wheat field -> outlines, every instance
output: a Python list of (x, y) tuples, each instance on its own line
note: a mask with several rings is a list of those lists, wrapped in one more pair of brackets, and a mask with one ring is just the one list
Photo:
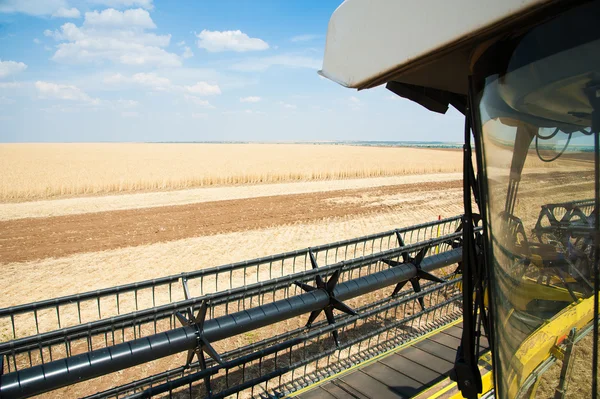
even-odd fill
[(168, 144), (139, 143), (0, 144), (0, 202), (18, 202), (52, 198), (102, 194), (185, 189), (195, 187), (360, 178), (448, 172), (460, 172), (461, 166), (461, 151), (427, 149), (301, 144)]

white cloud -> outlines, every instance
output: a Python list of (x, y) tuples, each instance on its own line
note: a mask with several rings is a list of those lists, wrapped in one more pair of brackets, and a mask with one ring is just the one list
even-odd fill
[(84, 25), (87, 27), (107, 27), (111, 28), (116, 27), (136, 27), (146, 29), (155, 29), (156, 27), (148, 11), (141, 9), (132, 9), (120, 11), (110, 8), (100, 12), (96, 11), (85, 13), (85, 20)]
[(169, 89), (171, 86), (171, 81), (167, 78), (161, 77), (154, 73), (135, 73), (131, 78), (134, 83), (140, 84), (146, 86), (150, 86), (154, 88)]
[(256, 103), (262, 100), (261, 99), (261, 98), (257, 96), (250, 96), (246, 97), (240, 98), (240, 102), (245, 103)]
[[(216, 84), (212, 84), (202, 81), (198, 81), (194, 84), (190, 85), (181, 85), (173, 84), (170, 79), (161, 76), (156, 73), (137, 73), (129, 77), (118, 73), (104, 77), (104, 83), (111, 85), (123, 85), (127, 84), (144, 87), (156, 91), (165, 91), (177, 93), (184, 93), (186, 97), (195, 98), (194, 95), (202, 96), (217, 95), (221, 94), (221, 88)], [(207, 105), (203, 101), (200, 105)], [(187, 95), (192, 93), (192, 97)]]
[(38, 45), (41, 44), (41, 40), (37, 39), (39, 38), (35, 38), (34, 37), (33, 42)]
[(8, 77), (8, 76), (16, 74), (23, 71), (27, 68), (26, 64), (22, 62), (8, 61), (4, 61), (0, 60), (0, 78)]
[(233, 65), (230, 69), (241, 71), (264, 71), (273, 66), (281, 66), (295, 68), (304, 68), (318, 70), (322, 63), (320, 59), (305, 56), (290, 54), (283, 54), (281, 55), (271, 56), (265, 57), (251, 58)]
[(87, 103), (98, 104), (100, 100), (92, 98), (86, 93), (78, 87), (71, 85), (65, 85), (41, 81), (36, 81), (35, 86), (38, 91), (38, 97), (45, 99), (58, 99), (63, 100), (78, 101)]
[(295, 105), (286, 103), (282, 101), (280, 101), (279, 104), (280, 105), (283, 107), (287, 109), (295, 109), (298, 107)]
[(192, 52), (190, 47), (186, 46), (182, 55), (183, 58), (186, 59), (193, 57), (193, 52)]
[(186, 42), (185, 41), (181, 41), (177, 43), (177, 47), (178, 46), (180, 47), (185, 46)]
[(51, 37), (58, 41), (68, 40), (73, 41), (84, 39), (85, 37), (84, 33), (73, 23), (66, 23), (61, 26), (60, 30), (52, 31), (48, 29), (43, 31), (44, 36)]
[(213, 108), (215, 107), (211, 105), (209, 101), (202, 99), (198, 97), (186, 94), (184, 94), (184, 99), (190, 103), (197, 106), (208, 108)]
[(66, 0), (2, 0), (0, 3), (0, 12), (5, 13), (22, 13), (35, 16), (51, 15), (56, 12), (61, 8), (66, 8), (67, 6)]
[(145, 9), (152, 10), (154, 6), (153, 5), (153, 0), (89, 0), (89, 2), (115, 8), (121, 8), (140, 7)]
[(131, 76), (131, 81), (134, 83), (158, 89), (166, 90), (170, 89), (171, 85), (171, 81), (167, 78), (161, 77), (154, 73), (137, 73)]
[(195, 35), (198, 37), (197, 46), (211, 52), (235, 51), (236, 52), (259, 51), (268, 49), (269, 47), (268, 43), (258, 38), (251, 38), (246, 34), (239, 30), (233, 31), (214, 31), (202, 30), (199, 34)]
[(304, 42), (313, 40), (318, 38), (322, 36), (321, 35), (313, 34), (304, 34), (302, 35), (298, 35), (291, 38), (290, 41), (295, 42)]
[(126, 82), (128, 79), (123, 75), (119, 73), (113, 75), (107, 76), (104, 77), (103, 82), (109, 84), (117, 84)]
[(72, 8), (68, 9), (64, 7), (61, 7), (53, 13), (52, 12), (52, 17), (59, 18), (80, 18), (81, 16), (80, 11), (76, 8)]
[(61, 42), (52, 58), (54, 61), (68, 63), (96, 63), (107, 60), (118, 64), (133, 65), (151, 65), (165, 67), (176, 67), (181, 65), (181, 58), (177, 55), (166, 51), (165, 47), (169, 46), (171, 36), (147, 33), (145, 29), (152, 29), (156, 27), (148, 12), (142, 9), (128, 10), (123, 12), (112, 9), (108, 9), (101, 12), (96, 11), (85, 13), (84, 23), (79, 27), (72, 23), (64, 23), (59, 30), (54, 31), (46, 30), (43, 34)]
[(184, 90), (190, 93), (200, 95), (205, 95), (203, 96), (210, 95), (221, 94), (221, 91), (218, 85), (212, 85), (205, 82), (197, 82), (196, 84), (189, 86), (183, 86)]
[(129, 77), (123, 75), (119, 73), (104, 77), (104, 82), (108, 84), (133, 84), (151, 88), (152, 90), (161, 91), (171, 90), (173, 86), (169, 79), (160, 76), (155, 73), (137, 73)]

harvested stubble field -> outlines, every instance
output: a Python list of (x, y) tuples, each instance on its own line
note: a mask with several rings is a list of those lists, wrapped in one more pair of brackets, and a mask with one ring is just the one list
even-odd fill
[[(0, 265), (5, 272), (0, 284), (0, 307), (4, 307), (93, 290), (205, 268), (383, 231), (456, 215), (462, 213), (462, 151), (332, 146), (325, 145), (187, 144), (19, 144), (0, 146), (1, 180), (0, 221)], [(153, 371), (181, 365), (184, 354), (131, 370), (115, 378), (104, 378), (57, 392), (55, 397), (81, 395), (83, 389), (102, 390), (127, 381), (136, 371), (142, 377)], [(518, 206), (528, 209), (527, 204), (544, 194), (549, 200), (568, 200), (556, 188), (568, 184), (586, 184), (565, 172), (552, 181), (538, 181), (538, 176), (530, 174)], [(262, 338), (256, 334), (239, 338), (254, 340)]]

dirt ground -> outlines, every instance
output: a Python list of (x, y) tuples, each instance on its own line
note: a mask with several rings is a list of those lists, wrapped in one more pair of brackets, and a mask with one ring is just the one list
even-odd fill
[(61, 257), (84, 252), (93, 252), (162, 242), (235, 231), (253, 230), (292, 223), (306, 223), (326, 218), (356, 216), (392, 206), (395, 197), (402, 197), (395, 202), (412, 200), (418, 202), (427, 198), (427, 194), (434, 193), (439, 197), (449, 190), (458, 190), (462, 183), (458, 179), (454, 181), (404, 185), (303, 194), (264, 197), (208, 202), (193, 204), (62, 216), (46, 218), (20, 219), (0, 222), (0, 263), (21, 262), (50, 257)]
[[(453, 191), (452, 197), (459, 203), (461, 195), (457, 193), (463, 183), (459, 180), (416, 183), (379, 187), (248, 198), (205, 202), (182, 205), (122, 210), (41, 218), (30, 218), (0, 221), (0, 263), (23, 262), (39, 259), (63, 257), (79, 253), (93, 252), (179, 240), (192, 237), (205, 236), (237, 231), (256, 230), (289, 224), (308, 223), (328, 218), (350, 217), (391, 210), (401, 210), (403, 204), (426, 209), (434, 199), (447, 197), (448, 192)], [(555, 174), (553, 181), (543, 181), (535, 173), (526, 177), (530, 184), (522, 184), (519, 208), (534, 220), (539, 212), (539, 205), (529, 205), (550, 195), (560, 201), (568, 200), (573, 189), (589, 189), (590, 184), (587, 176), (574, 180), (572, 173)], [(574, 186), (562, 195), (560, 188), (568, 185)], [(415, 223), (428, 221), (424, 212), (423, 218)], [(439, 214), (444, 213), (444, 209), (440, 209)]]

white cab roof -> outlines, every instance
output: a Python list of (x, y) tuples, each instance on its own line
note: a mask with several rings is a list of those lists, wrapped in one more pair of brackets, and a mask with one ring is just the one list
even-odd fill
[(548, 0), (347, 0), (333, 14), (329, 23), (322, 71), (322, 75), (344, 86), (354, 88), (365, 88), (384, 83), (392, 79), (395, 73), (402, 70), (410, 69), (412, 64), (424, 57), (432, 57), (481, 34), (492, 27), (509, 20), (516, 15), (534, 11), (541, 6), (550, 2)]

